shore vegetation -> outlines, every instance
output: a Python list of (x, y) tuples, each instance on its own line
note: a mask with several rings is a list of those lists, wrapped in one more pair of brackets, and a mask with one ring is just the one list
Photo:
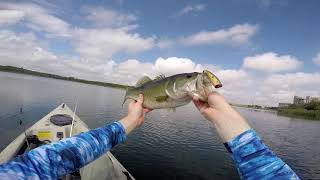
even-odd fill
[(288, 107), (278, 108), (278, 114), (281, 115), (292, 117), (305, 118), (307, 119), (320, 120), (320, 102), (312, 102), (302, 105), (295, 105), (293, 104)]
[(100, 86), (116, 88), (124, 89), (128, 87), (127, 85), (118, 84), (114, 83), (103, 82), (99, 81), (94, 81), (82, 79), (80, 79), (73, 77), (67, 77), (54, 74), (47, 73), (35, 71), (17, 67), (11, 66), (4, 66), (0, 65), (0, 71), (9, 72), (13, 73), (24, 74), (42, 77), (57, 79), (68, 81), (70, 81), (82, 83), (95, 85)]

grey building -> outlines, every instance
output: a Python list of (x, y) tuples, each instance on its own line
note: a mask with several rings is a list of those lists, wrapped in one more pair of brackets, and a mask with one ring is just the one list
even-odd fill
[(305, 104), (305, 99), (301, 97), (297, 96), (294, 96), (293, 103), (293, 104), (298, 105)]
[(306, 97), (305, 99), (299, 96), (294, 96), (293, 103), (293, 104), (298, 105), (300, 105), (312, 102), (320, 102), (320, 97), (318, 97), (306, 96)]
[(310, 100), (310, 96), (306, 96), (306, 100), (305, 103), (310, 103), (311, 101)]

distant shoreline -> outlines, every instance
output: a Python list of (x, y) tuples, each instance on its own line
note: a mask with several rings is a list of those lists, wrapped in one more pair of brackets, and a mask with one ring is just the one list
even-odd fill
[(279, 108), (277, 112), (278, 115), (289, 117), (296, 118), (300, 118), (312, 120), (320, 120), (320, 110), (309, 110), (302, 108)]
[(292, 105), (289, 107), (283, 107), (285, 108), (279, 107), (263, 107), (256, 105), (249, 105), (235, 104), (231, 104), (232, 106), (250, 109), (258, 111), (271, 111), (277, 113), (277, 115), (282, 116), (294, 118), (299, 118), (309, 120), (320, 120), (320, 102), (313, 102), (303, 105)]
[(96, 81), (92, 81), (83, 79), (79, 79), (74, 77), (67, 77), (54, 74), (47, 73), (30, 70), (22, 68), (20, 68), (12, 66), (6, 66), (0, 65), (0, 71), (6, 72), (10, 72), (19, 74), (23, 74), (41, 77), (44, 77), (49, 78), (62, 80), (76, 82), (87, 84), (95, 85), (99, 86), (116, 88), (120, 89), (124, 89), (130, 86), (119, 84), (111, 83)]

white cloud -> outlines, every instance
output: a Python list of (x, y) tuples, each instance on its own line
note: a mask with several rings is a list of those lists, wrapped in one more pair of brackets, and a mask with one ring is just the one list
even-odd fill
[(99, 7), (83, 7), (82, 11), (86, 14), (84, 19), (88, 20), (93, 26), (89, 28), (77, 28), (73, 30), (73, 39), (72, 39), (76, 52), (83, 58), (89, 59), (97, 61), (102, 60), (109, 59), (115, 54), (120, 53), (137, 53), (151, 49), (155, 46), (155, 37), (142, 37), (140, 34), (133, 32), (138, 26), (136, 23), (137, 19), (138, 19), (136, 15), (132, 14), (127, 14), (117, 11), (111, 9), (107, 9)]
[(199, 64), (197, 64), (190, 59), (186, 58), (184, 58), (170, 57), (166, 59), (159, 57), (155, 62), (154, 68), (157, 73), (167, 75), (171, 75), (179, 73), (190, 72), (199, 71), (203, 70), (203, 67)]
[(112, 9), (107, 9), (99, 7), (87, 7), (83, 9), (87, 14), (86, 19), (93, 23), (94, 26), (97, 27), (120, 28), (119, 27), (133, 26), (136, 27), (137, 25), (132, 23), (135, 23), (138, 19), (136, 15), (132, 14), (127, 14), (116, 11)]
[(215, 31), (203, 31), (181, 39), (181, 43), (185, 45), (199, 45), (216, 44), (221, 43), (238, 44), (242, 44), (246, 43), (256, 34), (258, 30), (258, 26), (257, 25), (245, 24), (239, 24), (231, 27), (227, 29), (222, 29)]
[[(232, 85), (231, 83), (238, 82), (244, 79), (248, 79), (249, 76), (247, 72), (243, 70), (231, 69), (222, 69), (217, 71), (217, 76), (221, 77), (225, 83), (230, 83), (230, 85)], [(242, 81), (240, 84), (241, 86), (244, 85)]]
[(161, 74), (167, 76), (179, 73), (192, 72), (198, 72), (203, 70), (202, 65), (198, 64), (187, 58), (169, 57), (165, 59), (161, 57), (155, 60), (154, 63), (146, 62), (144, 63), (134, 59), (130, 59), (115, 66), (114, 71), (118, 78), (132, 85), (136, 83), (138, 79), (145, 75), (149, 76), (152, 78)]
[(319, 96), (320, 88), (315, 84), (320, 84), (320, 73), (305, 73), (269, 74), (265, 74), (265, 76), (258, 76), (252, 72), (248, 72), (243, 69), (222, 69), (210, 64), (203, 65), (195, 63), (192, 59), (175, 57), (159, 58), (152, 62), (144, 62), (134, 59), (130, 59), (120, 63), (117, 63), (109, 59), (105, 61), (96, 62), (91, 60), (75, 58), (68, 58), (57, 56), (51, 52), (31, 33), (22, 33), (18, 34), (10, 31), (0, 31), (0, 64), (5, 65), (10, 65), (67, 76), (71, 76), (85, 79), (134, 85), (138, 79), (144, 75), (148, 75), (152, 78), (160, 74), (168, 76), (179, 73), (201, 71), (204, 69), (209, 69), (222, 81), (223, 86), (219, 91), (231, 102), (249, 104), (277, 105), (278, 102), (291, 102), (293, 95), (299, 95), (304, 96), (306, 95)]
[(302, 66), (302, 62), (298, 60), (298, 59), (294, 57), (289, 55), (285, 55), (281, 56), (277, 54), (272, 52), (267, 52), (269, 53), (260, 54), (253, 56), (246, 57), (244, 60), (243, 65), (244, 68), (251, 69), (259, 71), (272, 73), (273, 72), (277, 72), (290, 71), (295, 70)]
[[(25, 18), (24, 18), (26, 26), (27, 26), (32, 29), (38, 31), (42, 31), (48, 33), (52, 35), (63, 36), (70, 36), (70, 25), (64, 21), (57, 17), (53, 15), (47, 10), (38, 5), (25, 3), (9, 3), (4, 2), (0, 3), (0, 9), (19, 12), (23, 14)], [(22, 19), (23, 18), (17, 18), (16, 22)]]
[(18, 22), (23, 18), (25, 14), (21, 11), (13, 10), (0, 10), (0, 26), (3, 25), (9, 25), (14, 24)]
[[(143, 63), (138, 60), (134, 59), (128, 59), (127, 61), (121, 62), (121, 63), (117, 65), (117, 69), (119, 72), (120, 73), (128, 75), (133, 74), (138, 74), (138, 76), (150, 74), (152, 72), (153, 68), (153, 64), (151, 63), (145, 62), (147, 63)], [(141, 71), (142, 68), (145, 71)], [(136, 73), (133, 73), (134, 72)]]
[(305, 89), (314, 89), (315, 91), (319, 91), (320, 87), (315, 85), (320, 83), (320, 74), (318, 73), (310, 73), (298, 72), (296, 73), (276, 74), (272, 75), (267, 78), (265, 82), (268, 86), (273, 87), (277, 87), (281, 89), (285, 89), (289, 90), (292, 89), (301, 90), (301, 91)]
[(205, 10), (206, 9), (206, 5), (204, 4), (195, 4), (193, 5), (188, 5), (186, 6), (177, 13), (177, 16), (180, 16), (188, 14), (194, 12), (200, 12)]
[[(134, 31), (137, 26), (137, 17), (132, 14), (126, 14), (109, 9), (96, 8), (88, 9), (86, 20), (94, 24), (88, 28), (76, 28), (60, 18), (57, 13), (34, 4), (8, 3), (0, 2), (0, 25), (4, 26), (17, 24), (29, 27), (30, 32), (20, 33), (9, 30), (0, 30), (0, 64), (28, 68), (34, 70), (87, 79), (133, 85), (142, 75), (147, 75), (153, 78), (157, 75), (162, 74), (168, 76), (178, 73), (201, 71), (205, 69), (209, 69), (220, 78), (224, 86), (219, 90), (232, 102), (249, 104), (253, 103), (275, 105), (279, 102), (292, 102), (292, 95), (310, 95), (319, 96), (320, 88), (320, 74), (312, 73), (262, 74), (247, 69), (271, 72), (278, 72), (294, 70), (301, 66), (301, 62), (297, 58), (287, 55), (281, 56), (274, 53), (267, 53), (245, 58), (242, 69), (223, 69), (211, 64), (199, 64), (190, 58), (170, 57), (164, 58), (160, 57), (150, 62), (145, 62), (134, 59), (130, 59), (120, 62), (112, 60), (113, 55), (120, 53), (136, 53), (148, 50), (156, 46), (160, 48), (167, 48), (180, 43), (188, 45), (216, 44), (221, 43), (240, 44), (247, 43), (257, 33), (258, 25), (241, 24), (225, 29), (214, 31), (205, 31), (180, 39), (158, 39), (154, 37), (144, 37)], [(46, 35), (58, 36), (67, 39), (75, 48), (76, 54), (71, 57), (66, 57), (61, 54), (56, 54), (50, 51), (48, 39), (37, 36), (37, 32), (42, 32)], [(200, 11), (206, 7), (188, 7), (184, 9), (184, 14)], [(319, 54), (312, 60), (319, 65)]]
[[(60, 73), (64, 74), (68, 73), (68, 76), (78, 77), (80, 78), (92, 80), (97, 81), (102, 81), (113, 82), (124, 83), (122, 82), (116, 81), (111, 78), (110, 78), (112, 74), (114, 68), (116, 64), (114, 61), (110, 60), (103, 62), (99, 62), (89, 61), (77, 59), (69, 59), (62, 61), (59, 68), (58, 67), (52, 68), (65, 72)], [(56, 64), (51, 64), (51, 66), (55, 65)]]
[[(154, 45), (154, 37), (148, 37), (145, 38), (136, 33), (130, 32), (138, 25), (130, 23), (137, 21), (137, 17), (131, 14), (123, 14), (116, 11), (100, 8), (83, 8), (88, 13), (86, 18), (96, 26), (92, 28), (74, 28), (68, 23), (57, 17), (49, 10), (37, 5), (28, 3), (23, 4), (21, 3), (0, 3), (0, 8), (9, 9), (12, 15), (11, 11), (20, 12), (25, 15), (23, 23), (26, 26), (35, 31), (45, 32), (46, 37), (59, 36), (67, 37), (75, 47), (75, 50), (84, 58), (90, 58), (96, 60), (101, 60), (107, 58), (109, 58), (116, 53), (120, 52), (131, 53), (135, 53), (151, 49)], [(111, 26), (106, 29), (105, 26)], [(21, 18), (16, 20), (17, 21), (21, 20)]]
[(154, 38), (145, 38), (136, 33), (131, 33), (125, 30), (121, 29), (110, 29), (79, 29), (75, 30), (74, 34), (74, 38), (75, 42), (74, 45), (76, 50), (81, 56), (85, 58), (102, 59), (109, 58), (116, 53), (121, 52), (131, 53), (135, 53), (151, 49), (154, 45)]
[[(0, 30), (0, 65), (8, 65), (27, 68), (34, 70), (51, 73), (67, 76), (71, 76), (89, 79), (92, 80), (107, 80), (104, 76), (112, 71), (115, 64), (115, 62), (111, 60), (105, 62), (101, 62), (87, 61), (82, 59), (76, 58), (66, 58), (55, 54), (49, 51), (47, 47), (43, 45), (43, 43), (37, 39), (33, 33), (15, 33), (11, 31), (4, 30)], [(113, 79), (108, 79), (109, 82)]]
[(308, 73), (298, 72), (296, 73), (276, 74), (269, 76), (264, 80), (263, 85), (260, 89), (263, 94), (269, 96), (268, 100), (275, 103), (280, 102), (292, 102), (293, 97), (294, 95), (305, 96), (309, 95), (314, 96), (320, 96), (319, 91), (320, 93), (320, 87), (316, 85), (320, 83), (320, 73)]
[(0, 30), (0, 59), (1, 65), (12, 65), (20, 67), (21, 66), (26, 66), (31, 64), (35, 66), (38, 65), (40, 66), (57, 59), (55, 55), (48, 51), (43, 47), (42, 47), (33, 33), (22, 33), (18, 34), (10, 31), (4, 30)]
[(154, 73), (155, 73), (153, 70), (153, 64), (148, 62), (141, 62), (138, 60), (134, 59), (131, 59), (127, 60), (118, 64), (114, 67), (112, 75), (113, 79), (117, 79), (117, 81), (123, 83), (125, 82), (126, 84), (135, 85), (138, 79), (146, 75), (152, 77), (153, 77)]
[(313, 58), (313, 61), (315, 64), (320, 66), (320, 54), (319, 52), (316, 56), (316, 57)]
[(5, 30), (0, 30), (0, 65), (9, 65), (19, 67), (29, 68), (33, 70), (41, 71), (46, 72), (68, 76), (73, 76), (85, 78), (89, 78), (92, 80), (100, 79), (101, 81), (104, 72), (108, 72), (113, 67), (114, 61), (109, 61), (102, 63), (89, 62), (79, 59), (72, 59), (64, 58), (53, 53), (49, 51), (47, 47), (32, 33), (15, 33), (11, 31)]
[(251, 89), (254, 87), (254, 81), (252, 76), (245, 71), (241, 69), (219, 69), (215, 71), (213, 69), (212, 71), (220, 80), (223, 85), (223, 87), (217, 90), (221, 93), (231, 102), (236, 103), (244, 103), (248, 104), (250, 102), (250, 98), (247, 97), (251, 97), (253, 93), (256, 93), (252, 91), (256, 88)]
[(305, 96), (309, 95), (314, 96), (320, 96), (320, 87), (315, 85), (320, 83), (320, 73), (307, 73), (299, 72), (295, 73), (277, 74), (266, 74), (266, 76), (260, 76), (255, 73), (250, 72), (240, 69), (226, 69), (224, 70), (219, 70), (216, 72), (213, 71), (221, 81), (223, 85), (223, 87), (217, 91), (221, 92), (230, 102), (236, 103), (249, 104), (256, 104), (273, 106), (277, 106), (279, 102), (292, 103), (293, 95)]
[[(177, 73), (198, 71), (202, 71), (202, 66), (193, 62), (191, 59), (185, 58), (170, 57), (166, 59), (162, 58), (159, 58), (152, 63), (150, 62), (142, 62), (138, 60), (132, 59), (127, 60), (118, 64), (110, 59), (95, 61), (92, 59), (73, 57), (70, 58), (57, 55), (49, 51), (47, 47), (32, 33), (15, 33), (11, 31), (1, 30), (0, 33), (0, 65), (9, 65), (26, 68), (39, 71), (57, 74), (66, 76), (70, 76), (92, 80), (96, 80), (134, 85), (138, 79), (144, 75), (147, 75), (153, 78), (159, 74), (170, 75)], [(90, 57), (105, 56), (101, 54), (90, 54), (89, 52)], [(97, 52), (101, 52), (99, 48)]]
[(138, 60), (129, 60), (114, 66), (113, 77), (117, 78), (118, 82), (126, 82), (132, 85), (134, 85), (137, 80), (144, 75), (148, 75), (152, 78), (159, 74), (163, 74), (167, 76), (178, 73), (200, 71), (207, 69), (211, 70), (221, 80), (223, 87), (217, 90), (221, 93), (231, 102), (235, 103), (252, 104), (252, 103), (256, 104), (277, 106), (279, 102), (292, 102), (293, 95), (307, 96), (305, 95), (320, 96), (320, 87), (315, 86), (315, 84), (320, 84), (320, 73), (305, 73), (297, 72), (299, 73), (276, 74), (267, 74), (264, 76), (259, 76), (255, 73), (249, 72), (243, 69), (220, 69), (212, 66), (197, 64), (192, 60), (187, 58), (170, 57), (168, 58), (159, 58), (152, 63), (144, 63)]
[(158, 48), (163, 49), (172, 47), (175, 43), (173, 40), (167, 39), (158, 39), (156, 44)]

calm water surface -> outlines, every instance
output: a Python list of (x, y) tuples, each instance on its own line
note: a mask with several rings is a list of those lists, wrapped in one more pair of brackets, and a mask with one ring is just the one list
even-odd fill
[[(138, 179), (238, 179), (238, 175), (228, 154), (211, 125), (201, 117), (192, 104), (178, 108), (175, 113), (164, 110), (155, 110), (148, 115), (143, 126), (132, 133), (128, 137), (126, 142), (114, 148), (112, 152), (123, 165)], [(18, 125), (19, 119), (23, 119), (26, 126), (30, 126), (64, 101), (73, 109), (76, 97), (78, 100), (78, 108), (77, 113), (82, 120), (87, 123), (90, 128), (95, 128), (123, 117), (126, 113), (126, 107), (122, 108), (121, 104), (124, 96), (124, 91), (115, 89), (58, 80), (0, 72), (0, 145), (0, 151), (24, 130)], [(242, 115), (246, 117), (265, 142), (272, 150), (295, 170), (298, 175), (304, 179), (320, 179), (320, 121), (301, 120), (277, 116), (275, 113), (254, 111), (247, 109), (237, 109)], [(21, 106), (25, 112), (21, 115), (17, 115)]]

